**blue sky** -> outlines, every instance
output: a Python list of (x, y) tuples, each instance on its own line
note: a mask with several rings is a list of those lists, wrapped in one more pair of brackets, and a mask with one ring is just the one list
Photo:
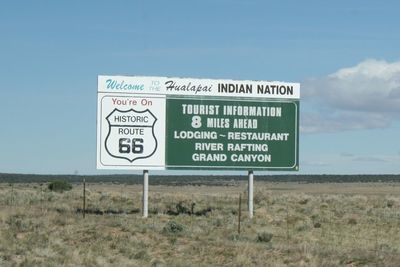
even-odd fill
[(85, 174), (106, 173), (96, 170), (96, 133), (97, 75), (130, 75), (269, 80), (277, 80), (301, 83), (300, 174), (400, 173), (400, 32), (398, 28), (400, 21), (398, 1), (224, 1), (209, 0), (199, 1), (172, 1), (2, 1), (0, 12), (0, 116), (1, 120), (0, 143), (0, 172), (24, 173)]

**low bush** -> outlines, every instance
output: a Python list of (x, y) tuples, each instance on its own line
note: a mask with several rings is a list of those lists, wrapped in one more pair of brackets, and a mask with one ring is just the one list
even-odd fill
[(72, 189), (72, 185), (66, 181), (62, 180), (57, 180), (53, 181), (48, 184), (48, 188), (49, 190), (61, 193), (65, 191), (71, 190)]
[(164, 226), (163, 231), (166, 233), (175, 234), (180, 233), (184, 230), (184, 226), (183, 225), (178, 223), (174, 221), (168, 221), (166, 225)]
[(319, 222), (315, 222), (314, 224), (314, 228), (321, 228), (321, 223)]
[(298, 201), (299, 204), (304, 205), (308, 203), (309, 201), (309, 199), (305, 198)]
[(356, 225), (357, 223), (357, 219), (354, 217), (352, 217), (348, 219), (348, 224), (351, 225)]
[(269, 242), (272, 240), (273, 234), (268, 232), (261, 232), (263, 233), (258, 233), (257, 236), (257, 242), (264, 242), (268, 243)]

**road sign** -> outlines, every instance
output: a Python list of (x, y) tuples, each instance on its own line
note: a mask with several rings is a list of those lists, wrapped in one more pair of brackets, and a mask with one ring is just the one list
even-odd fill
[(220, 80), (156, 77), (98, 76), (97, 166), (100, 169), (218, 169), (241, 170), (249, 169), (270, 170), (298, 170), (298, 142), (300, 85), (296, 83)]

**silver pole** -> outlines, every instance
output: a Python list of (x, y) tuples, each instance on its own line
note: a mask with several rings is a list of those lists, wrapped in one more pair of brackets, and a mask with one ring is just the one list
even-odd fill
[(143, 207), (142, 212), (143, 218), (147, 218), (148, 216), (148, 178), (149, 180), (148, 170), (144, 170), (143, 173), (143, 179), (144, 177), (143, 184), (143, 200), (142, 198)]
[(251, 219), (253, 216), (253, 179), (254, 177), (253, 172), (254, 171), (250, 170), (248, 172), (248, 204), (249, 218)]

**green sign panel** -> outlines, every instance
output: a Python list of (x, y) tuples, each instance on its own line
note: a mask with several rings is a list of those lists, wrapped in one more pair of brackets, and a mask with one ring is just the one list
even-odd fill
[(166, 121), (166, 168), (172, 168), (243, 169), (298, 170), (298, 123), (299, 101), (283, 101), (244, 99), (229, 100), (223, 99), (204, 98), (200, 99), (188, 98), (168, 97), (166, 103), (167, 116)]

